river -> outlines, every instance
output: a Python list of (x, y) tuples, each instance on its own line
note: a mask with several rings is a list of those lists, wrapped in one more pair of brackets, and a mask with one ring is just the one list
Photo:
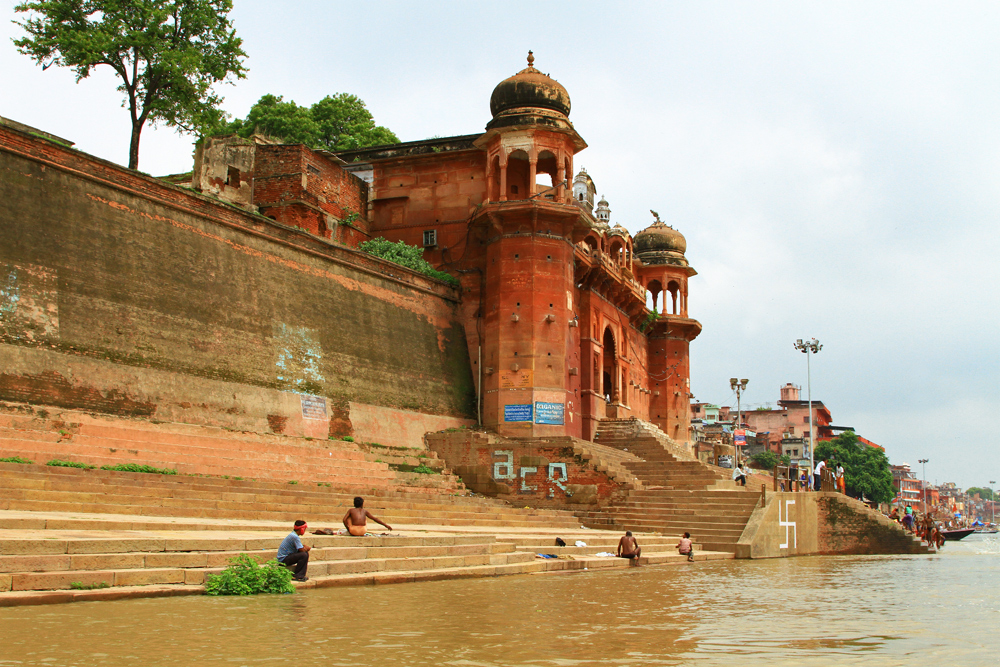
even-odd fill
[(972, 536), (932, 556), (812, 557), (753, 561), (723, 561), (690, 565), (366, 587), (321, 589), (293, 595), (246, 598), (186, 597), (0, 609), (0, 665), (118, 666), (293, 665), (453, 665), (461, 667), (635, 665), (882, 665), (995, 665), (1000, 663), (1000, 538)]

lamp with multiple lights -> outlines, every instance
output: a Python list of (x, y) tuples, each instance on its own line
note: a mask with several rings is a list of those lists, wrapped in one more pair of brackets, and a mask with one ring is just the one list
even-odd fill
[(814, 453), (815, 430), (811, 398), (811, 370), (810, 357), (821, 350), (822, 346), (817, 339), (813, 338), (804, 342), (801, 338), (795, 341), (794, 348), (806, 354), (807, 358), (807, 385), (808, 407), (810, 434), (810, 445), (809, 449), (810, 467), (810, 476), (814, 473), (815, 468)]
[(737, 393), (738, 412), (736, 429), (734, 429), (733, 440), (735, 455), (735, 459), (733, 463), (734, 467), (739, 463), (739, 452), (736, 431), (742, 427), (743, 422), (741, 412), (741, 395), (748, 385), (749, 379), (744, 379), (730, 378), (731, 388)]

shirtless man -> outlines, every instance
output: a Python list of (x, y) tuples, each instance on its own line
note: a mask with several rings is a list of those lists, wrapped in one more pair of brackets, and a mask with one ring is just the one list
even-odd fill
[(350, 509), (344, 516), (343, 523), (349, 534), (353, 536), (364, 536), (367, 531), (366, 527), (367, 519), (370, 519), (384, 526), (387, 530), (392, 531), (392, 527), (379, 519), (363, 508), (364, 501), (362, 497), (354, 497), (354, 508)]
[(638, 558), (641, 556), (641, 549), (632, 535), (631, 531), (626, 531), (625, 536), (622, 537), (619, 542), (616, 555), (623, 558), (629, 558), (631, 566), (639, 566)]
[(689, 562), (694, 560), (693, 545), (693, 541), (691, 540), (689, 532), (685, 532), (679, 542), (677, 546), (680, 555), (686, 555)]

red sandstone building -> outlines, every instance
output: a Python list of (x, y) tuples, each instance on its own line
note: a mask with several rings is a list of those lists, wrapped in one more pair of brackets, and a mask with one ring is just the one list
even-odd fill
[[(634, 417), (651, 421), (680, 443), (689, 440), (689, 345), (702, 326), (688, 316), (688, 279), (696, 273), (685, 260), (685, 237), (655, 217), (654, 224), (633, 237), (621, 225), (612, 225), (607, 201), (594, 202), (596, 187), (585, 170), (575, 171), (574, 157), (588, 145), (569, 121), (570, 97), (562, 85), (533, 67), (530, 53), (527, 68), (497, 85), (490, 100), (491, 118), (484, 133), (411, 142), (337, 154), (234, 138), (208, 141), (196, 159), (194, 187), (259, 211), (277, 221), (352, 245), (375, 236), (419, 246), (432, 265), (460, 279), (465, 332), (477, 393), (477, 409), (482, 425), (505, 435), (532, 436), (569, 435), (591, 439), (600, 419)], [(654, 318), (647, 307), (647, 295), (662, 313)]]

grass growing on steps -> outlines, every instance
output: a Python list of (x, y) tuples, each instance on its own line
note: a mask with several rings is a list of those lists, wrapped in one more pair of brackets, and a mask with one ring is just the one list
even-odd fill
[(33, 461), (22, 458), (18, 456), (13, 456), (11, 457), (0, 458), (0, 462), (8, 463), (29, 464), (33, 464)]
[(275, 560), (269, 561), (261, 566), (246, 554), (241, 554), (229, 560), (230, 565), (218, 575), (209, 575), (205, 588), (206, 594), (215, 596), (224, 595), (250, 595), (262, 593), (294, 593), (296, 588), (291, 584), (292, 572)]
[(79, 462), (54, 459), (46, 463), (47, 466), (58, 467), (66, 467), (91, 470), (89, 469), (95, 469), (97, 466)]
[(171, 475), (177, 475), (177, 469), (162, 469), (147, 465), (141, 464), (124, 463), (122, 464), (100, 466), (102, 470), (129, 472), (145, 473)]
[(89, 584), (84, 584), (78, 581), (76, 582), (70, 582), (70, 589), (75, 590), (91, 590), (108, 588), (111, 586), (106, 582), (95, 583)]

